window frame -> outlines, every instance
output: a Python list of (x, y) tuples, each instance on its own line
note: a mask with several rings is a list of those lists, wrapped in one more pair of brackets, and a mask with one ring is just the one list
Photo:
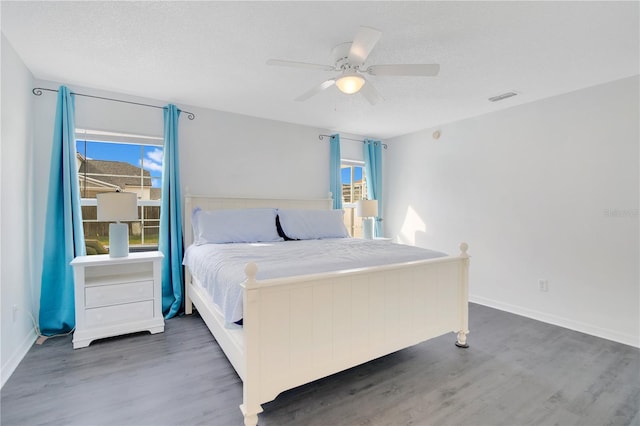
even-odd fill
[[(76, 127), (74, 145), (84, 142), (116, 144), (121, 145), (133, 145), (141, 147), (140, 161), (144, 161), (144, 147), (148, 146), (161, 148), (164, 152), (164, 139), (158, 136), (123, 133), (107, 131), (82, 129)], [(162, 194), (158, 200), (145, 200), (137, 199), (137, 207), (141, 209), (139, 220), (133, 222), (140, 223), (141, 231), (141, 244), (137, 245), (130, 245), (130, 252), (147, 251), (154, 251), (158, 249), (158, 244), (144, 244), (144, 232), (145, 228), (157, 228), (159, 234), (160, 223), (160, 219), (145, 219), (144, 211), (145, 207), (157, 207), (161, 208), (162, 202)], [(84, 198), (81, 189), (81, 194), (80, 203), (81, 207), (86, 207), (97, 206), (97, 198)], [(82, 223), (91, 222), (102, 223), (95, 219), (85, 219), (83, 216)], [(145, 222), (156, 222), (158, 225), (145, 225)], [(75, 146), (77, 152), (86, 158), (86, 152), (79, 152)], [(79, 181), (83, 178), (82, 174), (78, 172)], [(142, 183), (145, 178), (143, 174), (141, 178)], [(143, 170), (143, 166), (136, 166)], [(155, 178), (150, 176), (151, 181)]]
[[(354, 183), (353, 178), (353, 166), (362, 167), (362, 174), (363, 178), (362, 178), (364, 182), (363, 189), (366, 189), (366, 185), (367, 179), (366, 180), (365, 162), (361, 160), (341, 159), (341, 169), (342, 171), (344, 164), (352, 168), (351, 179), (351, 194), (353, 194)], [(343, 207), (356, 208), (356, 202), (346, 202), (343, 196)], [(363, 196), (366, 197), (366, 196), (363, 190)]]
[[(362, 237), (362, 225), (356, 220), (355, 211), (357, 200), (348, 202), (344, 201), (344, 193), (340, 193), (343, 198), (343, 209), (345, 212), (345, 226), (352, 237)], [(344, 166), (351, 167), (351, 177), (350, 181), (351, 187), (351, 199), (353, 200), (354, 188), (354, 167), (362, 167), (362, 176), (363, 184), (361, 198), (359, 199), (366, 199), (366, 195), (365, 191), (367, 187), (366, 184), (367, 181), (366, 176), (365, 162), (361, 160), (357, 160), (341, 158), (341, 174)]]

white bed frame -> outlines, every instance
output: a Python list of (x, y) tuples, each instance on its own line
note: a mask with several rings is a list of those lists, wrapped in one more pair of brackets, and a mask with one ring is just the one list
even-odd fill
[[(185, 313), (192, 314), (192, 302), (243, 381), (243, 403), (241, 408), (246, 426), (256, 426), (262, 403), (271, 401), (284, 391), (450, 332), (457, 333), (457, 346), (467, 347), (468, 321), (468, 266), (467, 243), (461, 243), (461, 255), (405, 263), (302, 276), (256, 281), (257, 265), (251, 262), (245, 267), (243, 328), (230, 329), (225, 327), (223, 317), (213, 306), (207, 293), (195, 281), (186, 267), (185, 274)], [(332, 209), (332, 199), (301, 200), (226, 198), (187, 196), (185, 200), (184, 227), (185, 248), (192, 243), (191, 213), (196, 206), (204, 210), (263, 207), (319, 209)]]

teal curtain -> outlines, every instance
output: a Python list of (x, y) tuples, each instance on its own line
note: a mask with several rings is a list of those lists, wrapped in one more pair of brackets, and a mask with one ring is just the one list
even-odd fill
[(44, 234), (44, 243), (39, 316), (39, 326), (41, 334), (50, 335), (67, 332), (75, 328), (74, 282), (73, 269), (70, 264), (74, 257), (86, 254), (85, 250), (75, 146), (75, 114), (74, 99), (69, 89), (63, 85), (59, 87), (55, 123), (53, 138)]
[(182, 221), (179, 170), (178, 139), (178, 122), (180, 111), (175, 105), (171, 104), (164, 108), (164, 153), (162, 175), (162, 189), (159, 240), (159, 250), (165, 255), (162, 264), (162, 298), (163, 312), (166, 319), (172, 318), (181, 310), (183, 301), (183, 269), (182, 265), (183, 251)]
[(330, 139), (330, 191), (333, 196), (333, 209), (342, 209), (342, 194), (341, 171), (340, 137), (339, 134), (333, 134)]
[(383, 207), (382, 198), (382, 142), (373, 140), (365, 140), (363, 152), (365, 163), (365, 169), (367, 184), (367, 195), (368, 199), (378, 201), (378, 215), (375, 219), (374, 237), (383, 237), (382, 214)]

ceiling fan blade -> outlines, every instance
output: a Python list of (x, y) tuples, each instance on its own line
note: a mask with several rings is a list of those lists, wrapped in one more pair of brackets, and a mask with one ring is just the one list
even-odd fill
[(434, 76), (438, 75), (440, 68), (440, 64), (397, 64), (393, 65), (373, 65), (367, 68), (366, 72), (371, 75), (382, 76)]
[(376, 104), (384, 99), (371, 83), (370, 81), (367, 81), (361, 89), (360, 92), (368, 101), (372, 105)]
[(335, 84), (335, 79), (330, 79), (325, 81), (319, 85), (306, 92), (295, 99), (295, 101), (304, 101), (317, 94), (325, 90)]
[(267, 65), (282, 66), (311, 69), (321, 70), (328, 71), (335, 71), (336, 69), (334, 66), (318, 64), (309, 63), (294, 61), (283, 60), (275, 59), (269, 59), (266, 63)]
[(382, 34), (382, 32), (371, 27), (361, 26), (356, 35), (353, 41), (349, 52), (348, 59), (349, 62), (354, 65), (362, 65), (365, 61), (379, 40)]

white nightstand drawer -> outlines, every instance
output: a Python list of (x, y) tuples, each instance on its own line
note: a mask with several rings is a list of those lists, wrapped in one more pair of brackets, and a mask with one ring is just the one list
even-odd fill
[(97, 327), (109, 324), (149, 319), (153, 317), (153, 300), (148, 301), (103, 307), (99, 308), (87, 309), (85, 312), (86, 325), (90, 327)]
[(85, 288), (85, 308), (91, 308), (148, 300), (152, 300), (154, 295), (153, 290), (153, 280), (141, 281), (112, 285), (93, 286)]

